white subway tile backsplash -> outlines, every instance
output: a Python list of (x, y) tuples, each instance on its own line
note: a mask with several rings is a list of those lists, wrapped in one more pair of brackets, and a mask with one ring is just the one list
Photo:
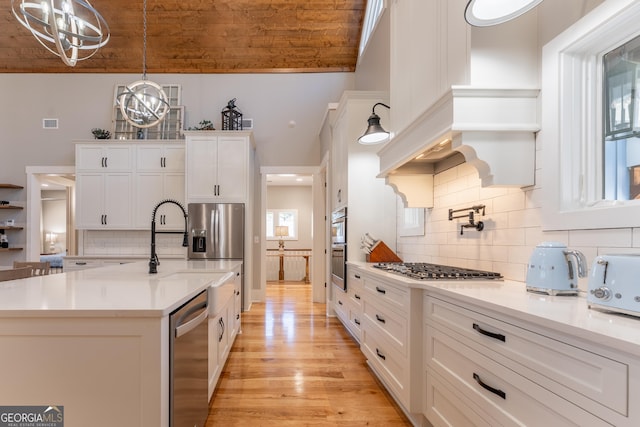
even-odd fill
[[(106, 231), (91, 230), (84, 232), (82, 254), (87, 255), (114, 256), (142, 255), (145, 256), (150, 254), (150, 232), (141, 230), (123, 231), (118, 230)], [(175, 255), (187, 257), (187, 248), (182, 247), (182, 235), (178, 234), (158, 234), (156, 237), (156, 250), (159, 256), (165, 255)]]
[(542, 242), (546, 242), (551, 241), (565, 243), (563, 244), (568, 245), (569, 237), (569, 231), (543, 231), (542, 228), (538, 226), (539, 227), (531, 227), (525, 228), (525, 242), (524, 244), (532, 248), (533, 248)]
[[(545, 204), (544, 193), (539, 186), (541, 169), (536, 169), (536, 185), (523, 188), (481, 188), (477, 173), (471, 165), (464, 164), (434, 176), (435, 188), (434, 208), (426, 210), (425, 236), (411, 237), (410, 244), (407, 238), (398, 238), (403, 259), (419, 262), (431, 262), (470, 268), (480, 268), (500, 272), (507, 279), (524, 282), (526, 277), (526, 267), (531, 254), (537, 244), (546, 241), (558, 241), (585, 254), (590, 267), (596, 255), (616, 253), (640, 253), (640, 228), (596, 230), (543, 231), (541, 225), (541, 207)], [(460, 226), (466, 219), (448, 220), (448, 210), (467, 207), (474, 204), (483, 204), (487, 205), (485, 217), (477, 216), (475, 220), (482, 220), (485, 224), (485, 230), (480, 232), (470, 228), (464, 230), (464, 235), (460, 236)], [(586, 290), (587, 280), (583, 279), (579, 283), (582, 290)]]
[(494, 238), (493, 243), (497, 245), (512, 246), (524, 246), (526, 241), (526, 228), (506, 228), (504, 229), (499, 229), (494, 231)]
[(493, 204), (493, 212), (500, 212), (523, 211), (525, 208), (525, 193), (521, 191), (517, 193), (510, 193), (506, 195), (497, 197), (492, 200)]
[(518, 211), (512, 211), (508, 213), (508, 228), (527, 227), (533, 227), (540, 226), (541, 222), (540, 220), (541, 216), (541, 209), (537, 208), (538, 209), (525, 209)]
[(571, 230), (569, 233), (569, 245), (573, 247), (585, 246), (600, 247), (631, 247), (632, 239), (632, 234), (630, 229), (619, 229), (582, 230)]

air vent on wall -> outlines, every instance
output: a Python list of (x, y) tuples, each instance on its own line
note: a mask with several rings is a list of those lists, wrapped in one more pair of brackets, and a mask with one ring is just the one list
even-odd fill
[(43, 129), (58, 129), (58, 119), (46, 118), (42, 120), (43, 125)]
[(242, 121), (242, 129), (245, 130), (249, 130), (253, 129), (253, 119), (249, 118), (243, 118)]

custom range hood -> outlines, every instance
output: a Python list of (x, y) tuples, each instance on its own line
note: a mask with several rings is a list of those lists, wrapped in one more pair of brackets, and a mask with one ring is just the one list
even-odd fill
[(453, 86), (450, 90), (408, 126), (393, 137), (378, 153), (380, 160), (380, 174), (402, 199), (406, 207), (433, 207), (433, 178), (435, 174), (466, 161), (478, 171), (482, 186), (526, 186), (534, 184), (535, 162), (535, 133), (540, 129), (538, 113), (538, 89), (489, 89), (466, 86)]

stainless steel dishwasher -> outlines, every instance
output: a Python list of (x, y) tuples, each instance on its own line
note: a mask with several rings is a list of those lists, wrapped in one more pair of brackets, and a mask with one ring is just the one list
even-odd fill
[(203, 427), (207, 421), (208, 409), (208, 291), (205, 290), (179, 308), (170, 315), (170, 427)]

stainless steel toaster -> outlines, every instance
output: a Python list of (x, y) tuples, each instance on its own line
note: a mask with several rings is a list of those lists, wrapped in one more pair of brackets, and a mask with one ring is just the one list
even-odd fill
[(595, 258), (589, 278), (587, 299), (589, 307), (628, 314), (640, 317), (640, 254), (621, 254), (619, 255), (603, 255)]

